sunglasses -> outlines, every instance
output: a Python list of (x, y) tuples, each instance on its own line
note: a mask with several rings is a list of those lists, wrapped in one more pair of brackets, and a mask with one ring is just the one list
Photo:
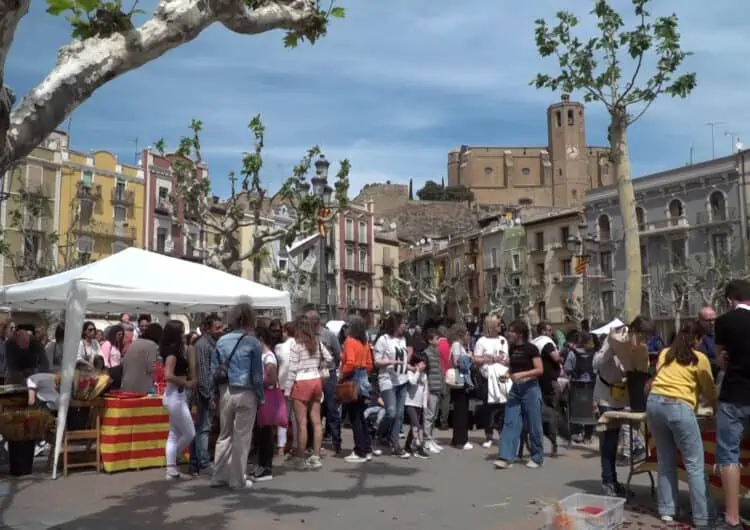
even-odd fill
[(96, 331), (96, 328), (90, 327), (92, 328), (87, 328), (86, 331), (89, 332)]

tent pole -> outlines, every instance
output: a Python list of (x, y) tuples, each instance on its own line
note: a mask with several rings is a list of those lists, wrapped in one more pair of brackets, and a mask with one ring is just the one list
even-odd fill
[(54, 452), (54, 465), (51, 477), (56, 480), (60, 450), (62, 443), (73, 386), (77, 356), (86, 309), (87, 297), (86, 286), (76, 279), (71, 282), (68, 293), (65, 315), (65, 334), (63, 348), (62, 370)]

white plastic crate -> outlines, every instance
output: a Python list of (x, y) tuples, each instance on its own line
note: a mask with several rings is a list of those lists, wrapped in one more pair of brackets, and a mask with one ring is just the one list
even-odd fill
[[(576, 493), (562, 500), (558, 504), (562, 512), (567, 515), (571, 524), (570, 530), (607, 530), (614, 529), (623, 524), (625, 499), (586, 494)], [(557, 506), (553, 504), (544, 508), (543, 512), (546, 518), (548, 530), (562, 530), (555, 527), (555, 518), (557, 514)], [(594, 515), (579, 511), (587, 507), (603, 509), (601, 513)]]

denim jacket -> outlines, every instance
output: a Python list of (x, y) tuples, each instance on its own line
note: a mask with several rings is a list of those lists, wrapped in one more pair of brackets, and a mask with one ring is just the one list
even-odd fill
[(261, 344), (255, 337), (248, 335), (242, 336), (242, 331), (231, 331), (217, 340), (215, 353), (211, 358), (211, 366), (212, 380), (221, 362), (225, 362), (240, 339), (241, 341), (227, 367), (229, 386), (238, 388), (255, 390), (260, 403), (264, 398), (263, 383), (262, 348)]

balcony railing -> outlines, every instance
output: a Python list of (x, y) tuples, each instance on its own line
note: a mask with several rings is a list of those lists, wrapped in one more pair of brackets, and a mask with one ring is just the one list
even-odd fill
[(676, 216), (669, 218), (653, 222), (641, 223), (639, 225), (639, 230), (643, 233), (667, 231), (680, 230), (685, 230), (689, 228), (689, 224), (688, 219), (684, 216)]
[(117, 223), (111, 223), (92, 222), (78, 225), (74, 230), (80, 234), (85, 234), (110, 238), (130, 240), (136, 240), (137, 228)]
[(132, 205), (134, 204), (134, 191), (124, 189), (115, 187), (111, 192), (111, 201), (113, 204)]
[(620, 240), (622, 237), (620, 232), (616, 230), (600, 230), (598, 234), (598, 242), (604, 244), (609, 243), (613, 243)]
[(716, 224), (735, 221), (739, 219), (737, 208), (731, 207), (729, 208), (717, 209), (711, 212), (698, 212), (696, 222), (697, 225), (701, 225)]
[(156, 203), (155, 210), (157, 212), (163, 213), (168, 215), (172, 215), (174, 211), (174, 206), (171, 200), (167, 198), (158, 198)]
[(81, 200), (87, 200), (95, 202), (101, 199), (102, 195), (102, 189), (101, 185), (86, 185), (84, 182), (80, 181), (76, 185), (76, 199)]

